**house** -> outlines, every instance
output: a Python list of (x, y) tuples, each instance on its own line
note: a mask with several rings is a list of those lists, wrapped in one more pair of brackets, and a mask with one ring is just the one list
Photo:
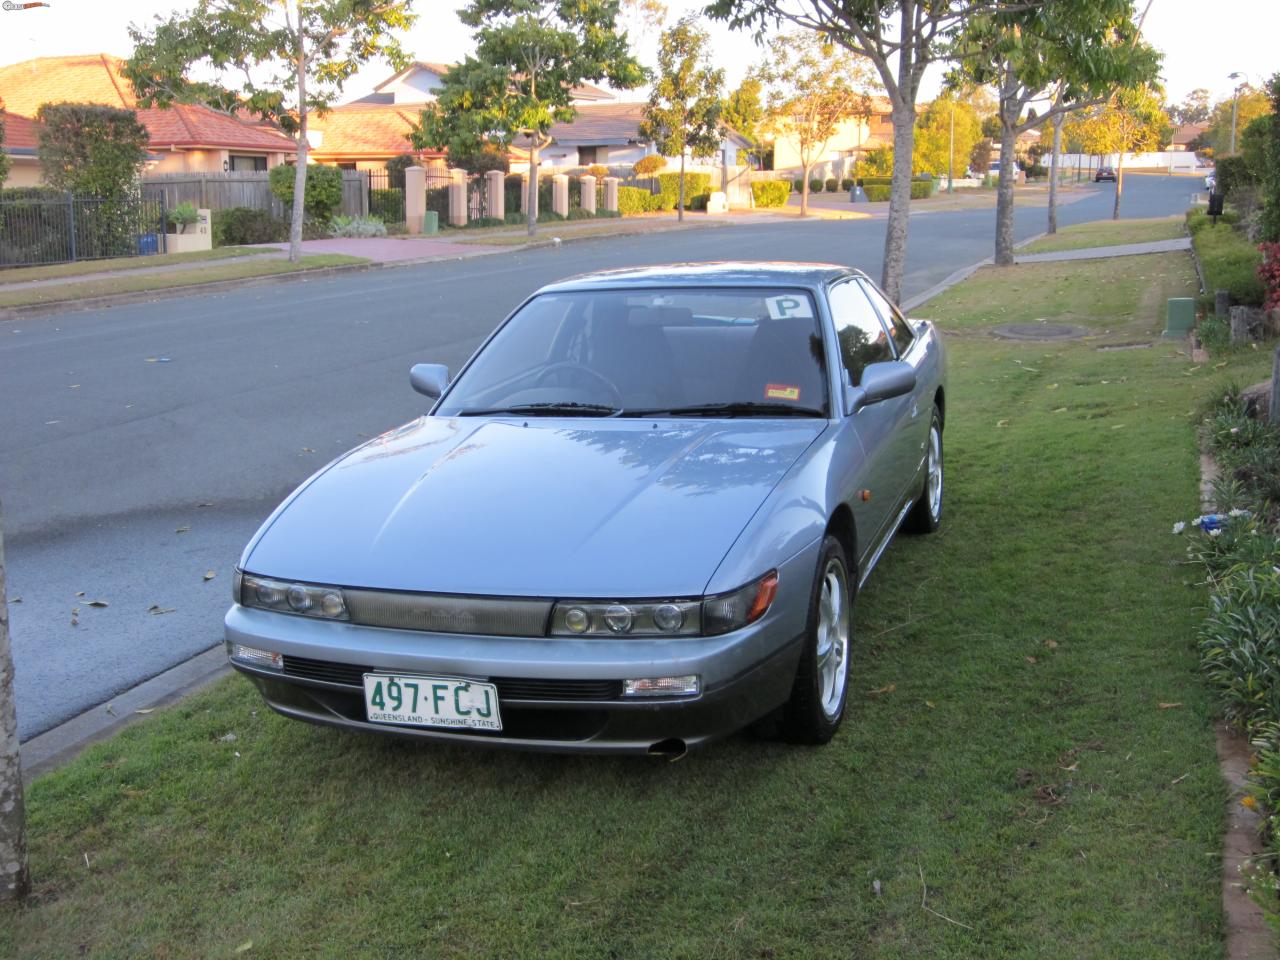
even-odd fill
[(1168, 151), (1187, 151), (1193, 149), (1191, 145), (1202, 138), (1209, 128), (1209, 124), (1186, 123), (1177, 128), (1171, 136), (1170, 144), (1164, 148)]
[(167, 109), (138, 107), (130, 85), (122, 76), (123, 61), (106, 53), (38, 58), (0, 67), (0, 86), (8, 115), (32, 120), (41, 104), (63, 102), (92, 103), (135, 110), (150, 136), (149, 152), (157, 158), (150, 167), (153, 172), (264, 170), (284, 162), (295, 150), (294, 141), (270, 125), (243, 120), (201, 105), (179, 104)]
[[(815, 168), (831, 175), (837, 175), (872, 149), (892, 145), (891, 103), (886, 97), (871, 97), (869, 116), (851, 118), (840, 123), (823, 151), (814, 160)], [(774, 170), (791, 172), (798, 175), (802, 172), (799, 139), (784, 124), (765, 134), (765, 138), (772, 137)]]
[(2, 185), (6, 187), (27, 187), (38, 186), (41, 181), (41, 170), (37, 153), (38, 140), (37, 135), (38, 125), (35, 121), (23, 116), (0, 110), (0, 118), (4, 125), (3, 153), (9, 160), (8, 174)]

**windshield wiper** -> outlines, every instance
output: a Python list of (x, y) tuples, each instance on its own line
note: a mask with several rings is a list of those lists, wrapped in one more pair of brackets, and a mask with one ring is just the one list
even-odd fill
[(783, 416), (826, 417), (825, 413), (820, 409), (790, 404), (752, 401), (739, 401), (666, 408), (642, 409), (626, 410), (620, 414), (627, 417), (661, 416), (720, 417), (756, 416), (762, 417)]
[(465, 409), (458, 412), (456, 416), (472, 416), (502, 414), (516, 414), (538, 416), (554, 416), (564, 414), (590, 416), (613, 416), (623, 412), (617, 408), (604, 404), (586, 403), (567, 401), (565, 402), (544, 402), (515, 405), (510, 407)]

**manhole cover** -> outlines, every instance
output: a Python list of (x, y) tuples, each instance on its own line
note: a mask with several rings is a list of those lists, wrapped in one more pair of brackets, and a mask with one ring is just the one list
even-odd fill
[(1041, 322), (1003, 325), (992, 330), (993, 335), (1003, 338), (1021, 340), (1050, 341), (1076, 339), (1087, 335), (1089, 331), (1085, 328), (1079, 326)]

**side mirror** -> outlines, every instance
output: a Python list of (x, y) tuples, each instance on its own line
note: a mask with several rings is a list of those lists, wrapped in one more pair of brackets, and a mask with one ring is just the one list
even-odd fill
[(845, 415), (852, 415), (863, 407), (912, 392), (916, 385), (915, 371), (911, 364), (898, 360), (870, 364), (863, 370), (859, 386), (846, 390)]
[(410, 375), (411, 385), (415, 391), (434, 400), (440, 397), (448, 383), (448, 367), (441, 364), (416, 364), (411, 368)]

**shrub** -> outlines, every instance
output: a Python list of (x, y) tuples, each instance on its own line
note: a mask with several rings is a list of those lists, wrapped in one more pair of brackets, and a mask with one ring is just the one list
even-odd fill
[(890, 186), (885, 184), (866, 184), (864, 181), (864, 192), (869, 202), (883, 202), (889, 199), (891, 190)]
[(893, 151), (891, 146), (884, 146), (868, 151), (861, 163), (861, 170), (869, 176), (891, 176), (893, 171)]
[(656, 202), (657, 198), (648, 191), (634, 187), (620, 186), (618, 190), (618, 200), (619, 212), (625, 216), (637, 215), (657, 209)]
[(410, 167), (418, 164), (417, 158), (410, 154), (402, 154), (389, 159), (384, 166), (388, 173), (388, 181), (390, 188), (401, 190), (405, 189), (405, 171)]
[(538, 218), (539, 222), (557, 222), (564, 221), (566, 218), (548, 207), (544, 209), (540, 209), (538, 213)]
[(517, 210), (505, 212), (504, 223), (509, 225), (526, 224), (528, 220), (527, 216), (524, 212)]
[[(659, 185), (659, 210), (674, 210), (678, 201), (680, 175), (676, 173), (664, 173), (657, 177)], [(705, 173), (685, 173), (685, 209), (692, 209), (693, 198), (710, 193), (710, 175)]]
[(597, 218), (606, 219), (620, 218), (622, 215), (620, 211), (616, 210), (610, 210), (602, 208), (598, 208), (595, 215)]
[(855, 182), (853, 178), (845, 177), (840, 181), (840, 189), (844, 192), (849, 192), (854, 188)]
[(328, 233), (331, 237), (354, 238), (385, 237), (388, 233), (382, 220), (375, 217), (368, 217), (335, 215), (330, 221)]
[(599, 163), (588, 166), (585, 171), (585, 174), (594, 177), (599, 180), (609, 176), (610, 172), (608, 167)]
[(827, 178), (824, 183), (825, 191), (832, 193), (837, 192), (838, 186), (838, 182), (836, 178)]
[[(1189, 233), (1194, 237), (1200, 230), (1213, 227), (1213, 220), (1207, 213), (1204, 207), (1195, 207), (1187, 211), (1186, 218), (1186, 223)], [(1235, 211), (1227, 210), (1218, 218), (1219, 223), (1225, 223), (1229, 225), (1236, 225), (1239, 221), (1239, 216)]]
[(790, 180), (773, 180), (771, 181), (755, 181), (750, 185), (756, 207), (780, 207), (786, 204), (792, 185)]
[(666, 158), (658, 154), (651, 154), (643, 157), (634, 164), (633, 171), (637, 177), (651, 177), (666, 169)]
[(1258, 268), (1259, 279), (1264, 288), (1264, 306), (1268, 309), (1275, 309), (1280, 308), (1280, 242), (1268, 242), (1260, 245), (1260, 249), (1263, 259)]
[(1216, 163), (1215, 171), (1216, 189), (1229, 200), (1237, 199), (1241, 191), (1253, 185), (1256, 181), (1246, 159), (1241, 155), (1221, 157)]
[(798, 178), (793, 181), (793, 186), (794, 192), (799, 193), (803, 192), (804, 186), (804, 182), (802, 178)]
[[(304, 210), (307, 217), (322, 221), (326, 224), (342, 204), (342, 172), (338, 167), (320, 164), (307, 166), (304, 196)], [(269, 174), (269, 187), (272, 193), (287, 206), (292, 206), (296, 169), (292, 166), (283, 164), (272, 168)]]
[(823, 179), (815, 178), (809, 179), (809, 191), (812, 193), (822, 192), (824, 183)]
[(587, 210), (581, 207), (573, 207), (569, 209), (568, 220), (573, 221), (589, 219), (594, 219), (594, 214)]
[(405, 220), (405, 212), (404, 191), (400, 189), (374, 189), (370, 191), (369, 206), (369, 214), (386, 222), (396, 222)]
[(216, 247), (282, 242), (288, 239), (288, 225), (274, 217), (267, 211), (244, 207), (235, 207), (212, 211), (212, 244)]
[[(467, 221), (466, 228), (478, 228), (499, 226), (503, 226), (507, 222), (505, 218), (501, 218), (486, 216)], [(540, 218), (546, 218), (545, 215), (540, 215)]]
[(167, 212), (167, 227), (175, 228), (170, 232), (184, 233), (186, 227), (196, 223), (199, 217), (198, 210), (191, 201), (184, 201)]
[(1193, 245), (1205, 279), (1206, 293), (1211, 296), (1218, 290), (1229, 290), (1233, 304), (1261, 306), (1266, 295), (1258, 272), (1262, 264), (1262, 254), (1248, 239), (1230, 225), (1222, 224), (1215, 228), (1206, 224), (1207, 228), (1199, 225), (1193, 232)]
[(132, 193), (138, 173), (146, 159), (150, 135), (133, 110), (83, 103), (45, 103), (37, 109), (39, 154), (43, 179), (49, 186), (76, 194), (112, 198), (122, 198)]

